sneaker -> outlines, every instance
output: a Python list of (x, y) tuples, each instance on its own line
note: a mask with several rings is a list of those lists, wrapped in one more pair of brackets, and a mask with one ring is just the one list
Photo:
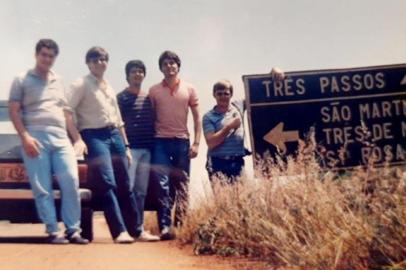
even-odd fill
[(63, 244), (69, 244), (69, 242), (64, 236), (60, 235), (57, 233), (53, 234), (49, 234), (47, 241), (50, 244), (62, 245)]
[(141, 242), (152, 242), (159, 241), (160, 239), (160, 237), (152, 234), (146, 231), (142, 231), (142, 233), (134, 240)]
[(75, 232), (67, 237), (70, 243), (75, 244), (79, 244), (84, 245), (89, 243), (89, 240), (82, 237), (78, 231)]
[(127, 231), (123, 231), (125, 232), (120, 233), (118, 237), (114, 239), (114, 242), (120, 244), (129, 244), (134, 242), (134, 238), (133, 238), (129, 235)]
[(168, 227), (164, 227), (161, 231), (160, 239), (163, 241), (170, 240), (176, 239), (175, 238), (175, 237), (171, 232), (170, 228)]

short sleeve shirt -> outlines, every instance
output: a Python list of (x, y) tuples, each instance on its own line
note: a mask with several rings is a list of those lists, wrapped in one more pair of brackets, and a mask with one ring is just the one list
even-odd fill
[(156, 113), (156, 124), (155, 122), (156, 133), (155, 137), (160, 138), (183, 138), (188, 139), (189, 137), (187, 126), (188, 111), (190, 107), (198, 106), (199, 102), (196, 88), (192, 85), (182, 80), (181, 80), (177, 88), (173, 91), (163, 82), (162, 82), (151, 87), (149, 93), (150, 98)]
[[(232, 118), (238, 117), (241, 119), (241, 123), (243, 122), (244, 102), (243, 100), (240, 100), (233, 102), (228, 111), (224, 113), (221, 113), (216, 110), (215, 107), (203, 116), (203, 128), (204, 134), (217, 132), (223, 128)], [(222, 144), (208, 151), (208, 156), (218, 157), (241, 156), (245, 154), (244, 141), (244, 130), (243, 123), (240, 127), (234, 130), (231, 130), (225, 139)]]
[(145, 148), (149, 149), (153, 146), (155, 133), (154, 124), (155, 116), (149, 96), (141, 91), (138, 95), (131, 93), (126, 89), (125, 89), (117, 95), (117, 99), (118, 103), (124, 123), (127, 137), (131, 148)]
[(52, 71), (50, 72), (47, 80), (45, 80), (38, 75), (32, 70), (21, 74), (15, 78), (10, 89), (9, 102), (18, 102), (21, 104), (22, 118), (24, 124), (26, 128), (36, 130), (42, 130), (48, 127), (58, 127), (66, 129), (66, 125), (64, 111), (67, 107), (67, 103), (62, 79)]

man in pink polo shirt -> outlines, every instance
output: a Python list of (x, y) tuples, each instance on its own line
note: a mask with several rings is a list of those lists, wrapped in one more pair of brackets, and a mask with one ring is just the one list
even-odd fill
[[(170, 228), (172, 223), (171, 218), (171, 209), (176, 201), (175, 222), (177, 226), (181, 225), (183, 218), (188, 207), (188, 189), (190, 170), (190, 159), (197, 157), (201, 133), (201, 121), (199, 111), (199, 103), (195, 87), (179, 78), (178, 76), (181, 64), (180, 59), (176, 53), (169, 51), (164, 51), (159, 58), (159, 67), (164, 76), (163, 81), (151, 87), (149, 94), (152, 104), (156, 111), (156, 131), (152, 162), (155, 176), (159, 182), (158, 197), (159, 201), (158, 220), (162, 240), (169, 240), (173, 238)], [(194, 125), (194, 137), (192, 145), (190, 145), (189, 132), (187, 126), (187, 122), (189, 107), (193, 115)]]

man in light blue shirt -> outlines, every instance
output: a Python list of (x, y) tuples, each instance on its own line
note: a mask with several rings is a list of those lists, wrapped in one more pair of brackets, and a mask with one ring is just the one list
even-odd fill
[(217, 105), (203, 116), (203, 126), (204, 134), (208, 147), (208, 158), (206, 167), (208, 171), (210, 180), (213, 181), (215, 177), (222, 179), (223, 176), (228, 183), (233, 183), (242, 172), (244, 165), (244, 159), (245, 153), (244, 142), (243, 113), (245, 108), (243, 100), (238, 101), (231, 103), (231, 99), (233, 94), (233, 87), (231, 83), (225, 79), (216, 83), (213, 88), (213, 95), (216, 100)]
[[(245, 108), (245, 100), (238, 100), (231, 102), (233, 94), (233, 87), (230, 81), (226, 80), (220, 80), (213, 87), (213, 95), (216, 101), (216, 106), (204, 115), (203, 120), (203, 126), (204, 134), (208, 147), (208, 157), (206, 166), (211, 182), (215, 179), (223, 180), (227, 183), (234, 183), (238, 177), (242, 175), (244, 164), (244, 156), (251, 153), (244, 147), (244, 128), (243, 124)], [(278, 68), (272, 68), (270, 74), (273, 79), (279, 81), (285, 78), (284, 72)]]
[[(20, 137), (22, 144), (22, 155), (35, 200), (37, 212), (41, 220), (46, 226), (46, 231), (49, 235), (49, 243), (56, 244), (66, 244), (70, 242), (77, 244), (87, 244), (88, 240), (80, 237), (80, 201), (78, 189), (78, 169), (75, 150), (70, 141), (66, 129), (74, 123), (65, 118), (65, 111), (67, 104), (61, 78), (54, 73), (51, 68), (59, 52), (58, 45), (51, 39), (41, 39), (36, 46), (36, 63), (35, 68), (22, 74), (15, 79), (11, 87), (9, 98), (9, 109), (10, 117)], [(52, 173), (54, 174), (61, 190), (61, 215), (66, 228), (66, 238), (59, 233), (52, 186)], [(74, 145), (76, 149), (83, 147), (80, 142), (75, 141)]]

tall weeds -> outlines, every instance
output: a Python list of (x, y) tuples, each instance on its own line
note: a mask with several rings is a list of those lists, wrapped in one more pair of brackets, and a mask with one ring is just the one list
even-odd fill
[(319, 269), (406, 269), (406, 169), (385, 167), (377, 168), (371, 164), (343, 174), (331, 170), (327, 171), (319, 167), (314, 144), (300, 144), (299, 154), (294, 158), (290, 157), (286, 160), (269, 158), (258, 161), (256, 179), (242, 178), (237, 185), (225, 186), (218, 183), (214, 183), (214, 196), (209, 196), (195, 209), (191, 210), (184, 225), (178, 232), (179, 239), (184, 243), (193, 244), (196, 254), (219, 254), (225, 256), (245, 256), (266, 262), (270, 268)]

